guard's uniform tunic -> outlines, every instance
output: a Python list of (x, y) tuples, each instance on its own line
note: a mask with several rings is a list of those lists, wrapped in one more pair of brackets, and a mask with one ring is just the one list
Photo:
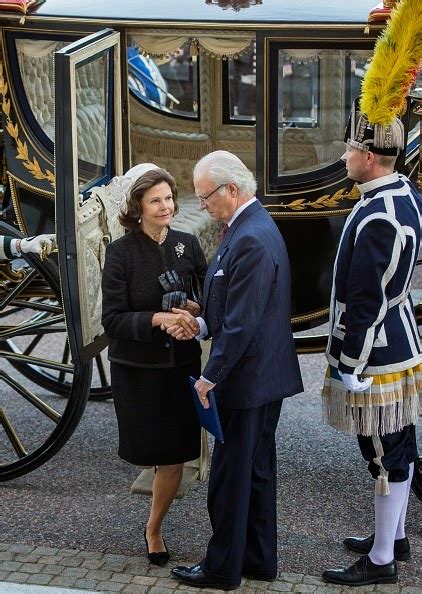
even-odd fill
[[(346, 221), (335, 262), (330, 314), (330, 336), (326, 354), (329, 364), (323, 390), (325, 416), (330, 424), (341, 430), (357, 434), (364, 457), (369, 461), (372, 474), (391, 481), (407, 480), (408, 463), (417, 458), (413, 429), (418, 417), (419, 392), (422, 388), (422, 357), (417, 326), (410, 294), (411, 280), (420, 247), (422, 202), (416, 189), (405, 176), (395, 173), (360, 185), (361, 198)], [(337, 370), (350, 374), (361, 374), (375, 377), (372, 386), (362, 393), (347, 392)], [(387, 450), (393, 450), (394, 461), (388, 460)], [(401, 452), (397, 454), (398, 445)]]
[(11, 249), (11, 243), (13, 238), (9, 236), (0, 236), (0, 260), (8, 260), (13, 258), (14, 256)]

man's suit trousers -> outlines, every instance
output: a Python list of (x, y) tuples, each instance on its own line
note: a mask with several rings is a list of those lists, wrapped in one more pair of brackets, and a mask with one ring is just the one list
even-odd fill
[(276, 456), (275, 433), (280, 413), (282, 400), (255, 408), (243, 409), (231, 409), (220, 407), (220, 416), (225, 443), (215, 442), (210, 472), (208, 494), (208, 509), (213, 532), (203, 564), (203, 569), (211, 574), (222, 577), (228, 584), (239, 585), (242, 575), (251, 575), (272, 580), (277, 574), (276, 476)]

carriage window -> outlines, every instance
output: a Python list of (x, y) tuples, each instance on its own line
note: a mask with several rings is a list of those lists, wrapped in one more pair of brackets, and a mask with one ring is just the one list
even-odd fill
[(46, 136), (52, 141), (54, 140), (54, 67), (53, 56), (55, 52), (67, 45), (69, 41), (18, 38), (15, 40), (16, 46), (16, 52), (22, 84), (32, 115)]
[[(108, 64), (106, 55), (93, 61), (80, 64), (76, 70), (77, 107), (78, 151), (80, 162), (79, 180), (81, 187), (104, 174), (103, 168), (106, 160), (106, 148), (105, 111), (108, 74)], [(54, 111), (55, 95), (54, 72), (54, 53), (74, 41), (75, 36), (66, 40), (17, 38), (15, 40), (17, 62), (19, 66), (20, 78), (29, 109), (25, 111), (25, 115), (38, 137), (46, 144), (54, 142)]]
[(143, 55), (137, 46), (133, 45), (128, 48), (129, 87), (133, 94), (144, 103), (163, 112), (176, 116), (198, 119), (198, 60), (196, 56), (190, 56), (188, 43), (184, 45), (164, 58), (156, 59)]
[(278, 96), (279, 104), (279, 124), (284, 127), (295, 126), (301, 128), (314, 127), (318, 126), (319, 67), (318, 59), (309, 61), (295, 60), (290, 56), (286, 56), (280, 51), (279, 66), (279, 92)]
[(76, 114), (77, 136), (78, 168), (79, 190), (81, 191), (95, 180), (100, 179), (105, 175), (107, 162), (107, 123), (109, 119), (107, 115), (109, 83), (109, 54), (107, 50), (86, 61), (78, 63), (76, 67)]
[(279, 176), (311, 172), (332, 165), (338, 161), (344, 151), (344, 133), (353, 100), (360, 95), (360, 85), (371, 54), (369, 50), (290, 49), (282, 48), (274, 53), (274, 60), (271, 65), (270, 114), (270, 157)]
[(407, 155), (412, 155), (413, 151), (417, 150), (420, 145), (421, 123), (420, 115), (422, 111), (420, 102), (422, 101), (422, 68), (417, 75), (409, 93), (412, 98), (417, 100), (419, 105), (411, 109), (407, 145)]
[(421, 68), (418, 73), (412, 86), (409, 94), (413, 97), (419, 99), (417, 100), (422, 100), (422, 68)]
[(228, 92), (224, 102), (226, 108), (225, 121), (227, 123), (231, 122), (242, 123), (255, 122), (256, 116), (256, 44), (254, 42), (251, 48), (246, 53), (235, 59), (230, 58), (227, 62), (228, 82)]

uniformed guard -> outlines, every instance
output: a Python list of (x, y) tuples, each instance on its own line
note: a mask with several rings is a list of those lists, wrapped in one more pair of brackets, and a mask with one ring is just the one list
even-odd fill
[(397, 561), (410, 559), (410, 545), (405, 533), (405, 521), (414, 463), (417, 458), (415, 427), (418, 417), (419, 396), (422, 390), (422, 354), (410, 291), (412, 274), (416, 264), (420, 244), (422, 203), (420, 194), (408, 179), (394, 170), (397, 156), (405, 147), (405, 130), (399, 116), (406, 108), (406, 96), (422, 59), (421, 29), (422, 7), (419, 0), (402, 0), (376, 46), (374, 57), (363, 82), (360, 106), (354, 105), (347, 132), (345, 159), (348, 176), (359, 183), (361, 198), (346, 221), (335, 261), (330, 316), (330, 335), (326, 354), (329, 364), (322, 393), (326, 420), (334, 427), (357, 436), (361, 452), (375, 481), (375, 534), (366, 538), (349, 537), (344, 540), (345, 547), (362, 555), (350, 568), (324, 571), (323, 578), (328, 582), (354, 586), (378, 583), (394, 583), (398, 580)]

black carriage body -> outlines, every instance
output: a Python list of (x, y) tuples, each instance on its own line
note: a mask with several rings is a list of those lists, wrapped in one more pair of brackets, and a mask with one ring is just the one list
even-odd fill
[[(367, 23), (375, 0), (357, 0), (348, 3), (308, 0), (205, 0), (93, 2), (47, 0), (21, 22), (21, 15), (0, 12), (0, 22), (4, 66), (0, 77), (7, 176), (14, 212), (21, 231), (32, 234), (58, 229), (61, 278), (73, 362), (83, 365), (104, 345), (99, 334), (84, 342), (81, 303), (88, 298), (78, 278), (77, 214), (79, 206), (87, 203), (91, 187), (140, 162), (154, 162), (175, 174), (179, 187), (181, 212), (175, 220), (175, 227), (197, 234), (208, 256), (212, 253), (219, 231), (198, 215), (191, 179), (193, 164), (210, 150), (225, 149), (237, 154), (258, 177), (258, 197), (276, 221), (285, 239), (291, 263), (293, 284), (292, 306), (294, 331), (301, 331), (322, 325), (327, 319), (334, 257), (344, 221), (359, 196), (356, 187), (347, 178), (341, 158), (344, 131), (352, 100), (359, 94), (359, 83), (384, 23)], [(114, 155), (101, 175), (88, 176), (91, 182), (78, 187), (78, 168), (88, 161), (68, 132), (76, 110), (66, 103), (74, 90), (65, 75), (59, 86), (54, 73), (53, 56), (66, 53), (67, 46), (107, 28), (120, 34), (120, 108), (121, 128), (109, 125), (107, 146), (121, 149), (119, 159)], [(419, 120), (414, 114), (415, 102), (410, 102), (404, 121), (409, 134), (407, 147), (398, 167), (416, 179), (419, 165)], [(317, 352), (325, 348), (325, 335), (296, 336), (299, 352)], [(179, 60), (178, 79), (171, 73), (169, 55)], [(31, 62), (35, 70), (42, 62), (46, 77), (31, 76)], [(55, 118), (55, 137), (51, 127), (52, 107), (62, 106)], [(149, 59), (155, 59), (145, 79), (142, 68)], [(148, 86), (154, 74), (155, 95), (148, 98)], [(133, 61), (127, 57), (130, 46), (139, 50)], [(64, 75), (63, 63), (56, 71)], [(89, 92), (89, 78), (84, 84)]]
[[(334, 3), (308, 1), (300, 4), (270, 0), (260, 3), (185, 0), (176, 4), (172, 2), (75, 3), (47, 0), (19, 26), (17, 18), (1, 13), (3, 48), (11, 105), (5, 128), (8, 175), (15, 209), (21, 230), (30, 234), (42, 231), (41, 217), (46, 231), (53, 228), (55, 188), (53, 138), (46, 135), (28, 100), (17, 50), (19, 40), (59, 41), (61, 46), (107, 26), (121, 33), (122, 57), (133, 38), (144, 44), (144, 39), (169, 35), (179, 36), (188, 42), (199, 39), (198, 109), (196, 121), (188, 121), (139, 102), (133, 95), (128, 102), (127, 70), (122, 68), (122, 140), (123, 169), (143, 160), (152, 160), (174, 172), (184, 193), (193, 196), (190, 175), (195, 160), (210, 150), (222, 148), (235, 152), (256, 172), (259, 185), (258, 196), (276, 220), (286, 240), (293, 271), (293, 322), (297, 330), (319, 325), (326, 319), (329, 299), (328, 294), (335, 247), (346, 215), (353, 205), (354, 195), (341, 162), (333, 160), (328, 166), (286, 175), (274, 166), (278, 154), (270, 148), (281, 143), (286, 151), (312, 150), (312, 146), (300, 147), (301, 141), (289, 141), (295, 130), (306, 135), (309, 131), (291, 120), (281, 142), (275, 138), (279, 125), (276, 106), (280, 83), (276, 58), (282, 46), (289, 51), (311, 50), (348, 53), (354, 49), (371, 51), (380, 26), (372, 26), (365, 32), (368, 14), (373, 5), (372, 0), (362, 0), (340, 7)], [(227, 89), (230, 83), (226, 64), (204, 49), (207, 39), (230, 40), (231, 36), (255, 45), (256, 58), (255, 109), (256, 124), (252, 121), (223, 119), (227, 109)], [(206, 229), (207, 241), (212, 244), (212, 231)], [(28, 154), (18, 150), (26, 144)], [(344, 114), (338, 125), (344, 127)], [(326, 116), (330, 107), (323, 106)], [(192, 228), (199, 236), (202, 230)]]

